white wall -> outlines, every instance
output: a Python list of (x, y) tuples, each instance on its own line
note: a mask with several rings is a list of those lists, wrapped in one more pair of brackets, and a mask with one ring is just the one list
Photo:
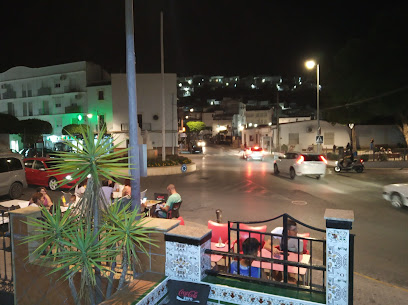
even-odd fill
[[(151, 124), (151, 129), (149, 133), (150, 138), (154, 147), (162, 147), (162, 95), (161, 74), (136, 74), (137, 101), (137, 113), (142, 116), (142, 120), (143, 124)], [(172, 145), (177, 146), (177, 91), (177, 79), (176, 74), (165, 74), (165, 114), (166, 146), (171, 147)], [(111, 74), (112, 84), (113, 118), (113, 132), (121, 132), (121, 124), (128, 125), (129, 121), (128, 112), (128, 94), (126, 74)], [(158, 120), (153, 119), (154, 114), (158, 116)]]
[(374, 145), (387, 145), (393, 147), (397, 147), (398, 143), (405, 144), (405, 140), (402, 133), (399, 128), (395, 125), (355, 125), (355, 135), (357, 139), (357, 146), (363, 149), (368, 149), (370, 144), (371, 139), (374, 139)]

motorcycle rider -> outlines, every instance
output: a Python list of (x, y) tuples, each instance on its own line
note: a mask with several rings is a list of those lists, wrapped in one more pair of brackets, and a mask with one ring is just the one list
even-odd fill
[(342, 167), (346, 168), (350, 166), (353, 162), (354, 160), (354, 156), (350, 147), (349, 149), (347, 149), (344, 155), (343, 161), (341, 163)]

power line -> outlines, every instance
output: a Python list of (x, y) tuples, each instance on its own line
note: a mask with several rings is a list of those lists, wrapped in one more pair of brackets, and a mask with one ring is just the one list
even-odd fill
[(354, 102), (348, 103), (341, 105), (331, 107), (322, 109), (322, 111), (330, 110), (335, 109), (352, 106), (364, 103), (370, 101), (388, 96), (408, 89), (408, 86), (404, 86), (406, 87), (403, 87), (389, 91), (380, 95), (364, 99)]

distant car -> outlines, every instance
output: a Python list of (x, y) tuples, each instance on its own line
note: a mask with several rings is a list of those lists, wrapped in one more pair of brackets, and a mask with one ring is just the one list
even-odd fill
[(204, 140), (200, 140), (198, 141), (197, 142), (197, 146), (205, 147), (206, 146), (206, 142)]
[(249, 148), (244, 151), (243, 158), (247, 160), (247, 161), (252, 160), (258, 160), (263, 161), (264, 159), (264, 152), (262, 148), (257, 146), (255, 146), (250, 148)]
[(197, 142), (193, 142), (191, 145), (190, 151), (192, 154), (197, 153), (203, 153), (203, 147), (198, 145), (198, 143)]
[(279, 156), (279, 158), (274, 161), (274, 174), (277, 175), (280, 173), (288, 173), (291, 179), (293, 179), (297, 176), (307, 175), (314, 176), (318, 179), (325, 176), (326, 170), (327, 160), (323, 155), (317, 154), (311, 154), (292, 152), (288, 152), (283, 156)]
[(71, 175), (63, 174), (51, 169), (52, 166), (54, 165), (55, 159), (49, 158), (25, 158), (24, 161), (27, 183), (33, 185), (44, 186), (49, 187), (50, 190), (56, 190), (59, 188), (58, 183), (61, 181), (67, 180), (70, 182), (60, 187), (67, 189), (72, 188), (77, 183), (78, 179), (72, 181)]
[(46, 148), (25, 148), (21, 150), (19, 152), (24, 158), (39, 157), (47, 157), (51, 156), (54, 152), (53, 150)]
[(27, 188), (27, 184), (25, 175), (23, 159), (20, 154), (12, 153), (0, 153), (0, 195), (8, 195), (12, 199), (16, 199), (20, 197), (23, 193), (23, 188)]
[(397, 207), (395, 208), (400, 208), (404, 206), (408, 206), (408, 184), (390, 184), (383, 187), (383, 198), (391, 202), (392, 206)]

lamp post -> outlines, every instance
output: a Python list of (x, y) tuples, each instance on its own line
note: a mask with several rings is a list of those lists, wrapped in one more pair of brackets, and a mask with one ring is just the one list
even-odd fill
[(354, 148), (353, 143), (353, 131), (354, 123), (352, 123), (348, 124), (348, 125), (351, 131), (351, 136), (350, 134), (351, 142), (351, 150), (353, 153), (353, 146)]
[[(318, 64), (313, 60), (310, 60), (306, 61), (305, 65), (307, 69), (313, 69), (316, 65), (317, 84), (317, 108), (316, 112), (317, 124), (317, 136), (320, 136), (321, 134), (320, 121), (320, 116), (319, 111), (320, 113), (319, 104), (319, 86), (320, 88), (319, 81), (319, 64)], [(320, 146), (321, 142), (317, 143), (317, 152), (320, 153)]]

